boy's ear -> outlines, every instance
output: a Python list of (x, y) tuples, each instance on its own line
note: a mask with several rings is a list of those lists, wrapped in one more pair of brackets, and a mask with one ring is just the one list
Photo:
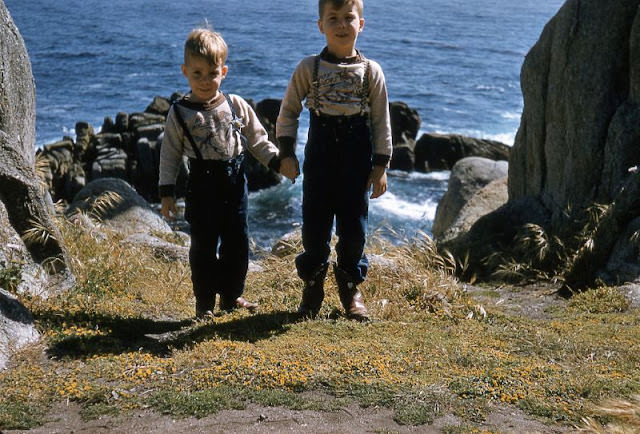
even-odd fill
[(362, 32), (365, 24), (365, 22), (364, 18), (360, 18), (359, 23), (359, 32)]
[(323, 24), (321, 19), (318, 19), (317, 23), (320, 33), (324, 34)]
[(222, 75), (223, 80), (226, 76), (228, 71), (228, 67), (227, 65), (223, 65), (221, 71)]
[(184, 76), (186, 77), (187, 75), (186, 67), (185, 64), (182, 64), (181, 66), (181, 70)]

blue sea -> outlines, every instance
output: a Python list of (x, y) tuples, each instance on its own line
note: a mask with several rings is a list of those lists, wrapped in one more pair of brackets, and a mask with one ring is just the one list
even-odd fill
[[(325, 40), (317, 28), (317, 2), (280, 0), (195, 0), (145, 2), (137, 0), (4, 0), (26, 44), (31, 59), (37, 94), (36, 138), (38, 147), (73, 135), (75, 123), (81, 120), (100, 128), (105, 117), (121, 112), (142, 112), (156, 95), (166, 96), (188, 90), (180, 69), (183, 42), (190, 29), (208, 23), (223, 34), (229, 45), (229, 72), (222, 89), (258, 101), (267, 98), (281, 98), (295, 65), (304, 56), (321, 51)], [(365, 0), (365, 28), (358, 40), (358, 48), (368, 57), (378, 61), (385, 71), (390, 101), (402, 101), (417, 110), (422, 120), (421, 132), (454, 133), (499, 140), (511, 146), (519, 125), (523, 104), (519, 78), (523, 58), (537, 40), (547, 22), (563, 4), (563, 0), (395, 0)], [(449, 173), (391, 173), (388, 193), (370, 203), (370, 230), (402, 243), (411, 239), (420, 231), (430, 233), (437, 203), (446, 190)], [(300, 225), (301, 183), (285, 183), (250, 195), (250, 230), (258, 247), (269, 247), (274, 240)], [(298, 151), (301, 155), (309, 119), (302, 117)]]

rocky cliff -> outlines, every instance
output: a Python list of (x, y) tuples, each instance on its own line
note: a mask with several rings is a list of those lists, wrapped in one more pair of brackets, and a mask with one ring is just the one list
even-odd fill
[(630, 281), (640, 282), (639, 253), (636, 228), (640, 212), (640, 201), (635, 198), (640, 182), (640, 175), (633, 169), (640, 164), (640, 0), (612, 0), (604, 2), (568, 0), (545, 27), (539, 39), (526, 56), (521, 73), (524, 108), (519, 129), (509, 159), (508, 185), (509, 199), (503, 207), (479, 219), (468, 232), (443, 246), (462, 259), (469, 253), (469, 275), (495, 277), (513, 264), (519, 263), (538, 270), (543, 275), (560, 277), (569, 289), (582, 289), (594, 284), (598, 278), (614, 285)]

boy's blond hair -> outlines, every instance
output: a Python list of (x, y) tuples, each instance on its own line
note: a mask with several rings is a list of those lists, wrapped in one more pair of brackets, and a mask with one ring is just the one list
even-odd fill
[(187, 64), (190, 57), (195, 56), (205, 58), (210, 64), (221, 66), (225, 64), (228, 53), (228, 47), (221, 34), (210, 29), (204, 28), (198, 28), (191, 31), (187, 38), (184, 48), (184, 63)]
[(348, 4), (355, 5), (358, 12), (361, 18), (363, 15), (363, 0), (319, 0), (319, 17), (322, 19), (325, 7), (327, 3), (330, 3), (335, 9), (339, 9)]

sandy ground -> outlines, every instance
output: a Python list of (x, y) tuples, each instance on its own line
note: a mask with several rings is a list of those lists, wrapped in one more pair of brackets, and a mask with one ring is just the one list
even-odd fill
[[(298, 411), (277, 407), (263, 407), (252, 405), (243, 410), (226, 410), (215, 415), (199, 419), (192, 418), (174, 419), (168, 416), (146, 411), (123, 417), (103, 417), (97, 420), (83, 421), (80, 416), (80, 407), (72, 403), (68, 405), (60, 404), (52, 409), (48, 417), (49, 422), (42, 426), (28, 431), (10, 430), (1, 432), (4, 434), (25, 432), (46, 434), (79, 433), (115, 433), (119, 434), (162, 433), (284, 433), (350, 433), (354, 434), (367, 433), (442, 433), (444, 428), (458, 426), (462, 423), (456, 416), (449, 415), (436, 419), (433, 424), (422, 426), (400, 426), (393, 419), (393, 413), (390, 409), (376, 408), (364, 409), (355, 404), (335, 412)], [(486, 420), (479, 428), (490, 432), (507, 433), (562, 433), (571, 431), (560, 427), (547, 426), (528, 417), (521, 410), (505, 407), (495, 407)]]

